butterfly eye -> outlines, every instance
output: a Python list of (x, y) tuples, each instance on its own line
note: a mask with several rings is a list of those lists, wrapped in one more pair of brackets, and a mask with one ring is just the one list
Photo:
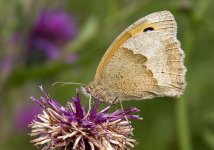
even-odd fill
[(86, 88), (86, 92), (89, 93), (90, 93), (90, 88)]
[(152, 27), (148, 27), (144, 29), (143, 32), (152, 31), (155, 29)]

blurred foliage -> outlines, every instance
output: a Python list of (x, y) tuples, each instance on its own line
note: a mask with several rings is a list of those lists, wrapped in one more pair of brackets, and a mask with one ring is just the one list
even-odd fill
[[(101, 58), (105, 51), (118, 34), (124, 30), (129, 25), (138, 19), (153, 12), (163, 10), (170, 10), (174, 15), (178, 24), (178, 37), (186, 54), (185, 62), (188, 70), (187, 75), (187, 79), (188, 85), (185, 93), (180, 100), (168, 98), (157, 98), (152, 100), (124, 102), (124, 107), (133, 106), (138, 106), (141, 110), (141, 115), (145, 120), (134, 122), (134, 134), (139, 143), (135, 148), (141, 150), (209, 150), (214, 149), (214, 101), (212, 97), (214, 89), (214, 46), (213, 42), (214, 36), (214, 1), (210, 0), (134, 0), (110, 0), (106, 1), (96, 0), (87, 1), (81, 0), (76, 1), (72, 0), (67, 0), (63, 1), (57, 0), (53, 1), (49, 0), (46, 1), (40, 0), (35, 1), (31, 0), (0, 0), (0, 61), (9, 56), (14, 61), (8, 70), (0, 66), (0, 150), (15, 150), (34, 149), (30, 143), (30, 138), (27, 134), (28, 130), (17, 130), (14, 122), (17, 111), (25, 104), (32, 103), (29, 99), (30, 95), (38, 96), (40, 95), (38, 87), (42, 83), (52, 96), (62, 100), (61, 103), (65, 104), (74, 94), (77, 86), (56, 86), (52, 87), (51, 84), (57, 81), (88, 83), (92, 80), (97, 66)], [(62, 9), (74, 16), (79, 31), (75, 39), (71, 40), (62, 50), (63, 56), (56, 60), (48, 60), (44, 62), (30, 66), (26, 66), (23, 60), (23, 44), (30, 29), (38, 13), (43, 9), (49, 9), (52, 8)], [(71, 53), (76, 53), (80, 58), (72, 63), (66, 63), (63, 57)], [(10, 40), (17, 32), (21, 33), (21, 39), (15, 44), (11, 44)]]

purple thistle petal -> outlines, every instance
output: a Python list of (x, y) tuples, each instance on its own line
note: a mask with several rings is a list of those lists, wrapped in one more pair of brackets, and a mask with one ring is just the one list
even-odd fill
[(48, 99), (50, 99), (49, 95), (45, 92), (42, 85), (39, 86), (39, 87), (41, 91), (46, 97)]
[(44, 108), (46, 107), (38, 100), (32, 96), (33, 97), (29, 97), (36, 103), (41, 107)]
[(105, 122), (109, 119), (109, 115), (107, 114), (101, 114), (97, 116), (93, 121), (95, 124), (99, 124)]
[(126, 117), (130, 119), (143, 120), (143, 118), (142, 118), (138, 115), (126, 115)]
[(82, 108), (83, 114), (84, 117), (87, 113), (86, 107), (84, 105)]
[(94, 120), (96, 118), (97, 114), (98, 108), (100, 101), (96, 100), (95, 99), (95, 103), (92, 108), (90, 114), (90, 120)]
[(134, 112), (138, 112), (140, 110), (136, 108), (128, 108), (130, 109), (121, 110), (115, 111), (117, 112), (112, 113), (112, 115), (117, 116), (126, 115)]
[(76, 109), (76, 114), (75, 112), (77, 119), (78, 117), (80, 122), (83, 118), (83, 111), (81, 106), (79, 94), (77, 94), (77, 98), (74, 98), (72, 99), (75, 105)]

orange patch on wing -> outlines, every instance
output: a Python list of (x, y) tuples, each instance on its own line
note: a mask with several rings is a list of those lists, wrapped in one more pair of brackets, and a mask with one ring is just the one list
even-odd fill
[(148, 23), (144, 22), (141, 23), (137, 25), (133, 28), (130, 30), (126, 32), (116, 41), (115, 41), (113, 45), (112, 44), (106, 53), (108, 54), (103, 55), (106, 57), (102, 58), (102, 59), (98, 67), (95, 75), (95, 79), (98, 79), (99, 75), (100, 76), (103, 69), (107, 63), (113, 56), (117, 49), (119, 49), (121, 45), (125, 42), (130, 38), (141, 32), (146, 28), (151, 26), (152, 27), (155, 29), (159, 29), (158, 24), (152, 24), (152, 25)]

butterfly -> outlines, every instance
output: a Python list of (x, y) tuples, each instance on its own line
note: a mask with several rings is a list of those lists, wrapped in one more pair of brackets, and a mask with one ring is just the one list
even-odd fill
[(85, 87), (86, 92), (90, 94), (93, 97), (108, 103), (130, 100), (139, 100), (150, 99), (156, 97), (162, 97), (166, 96), (171, 97), (178, 97), (182, 95), (186, 86), (185, 76), (186, 72), (186, 68), (184, 65), (184, 53), (177, 38), (177, 24), (172, 14), (168, 11), (160, 11), (148, 15), (136, 21), (123, 31), (114, 41), (107, 50), (100, 62), (95, 75), (94, 80)]

